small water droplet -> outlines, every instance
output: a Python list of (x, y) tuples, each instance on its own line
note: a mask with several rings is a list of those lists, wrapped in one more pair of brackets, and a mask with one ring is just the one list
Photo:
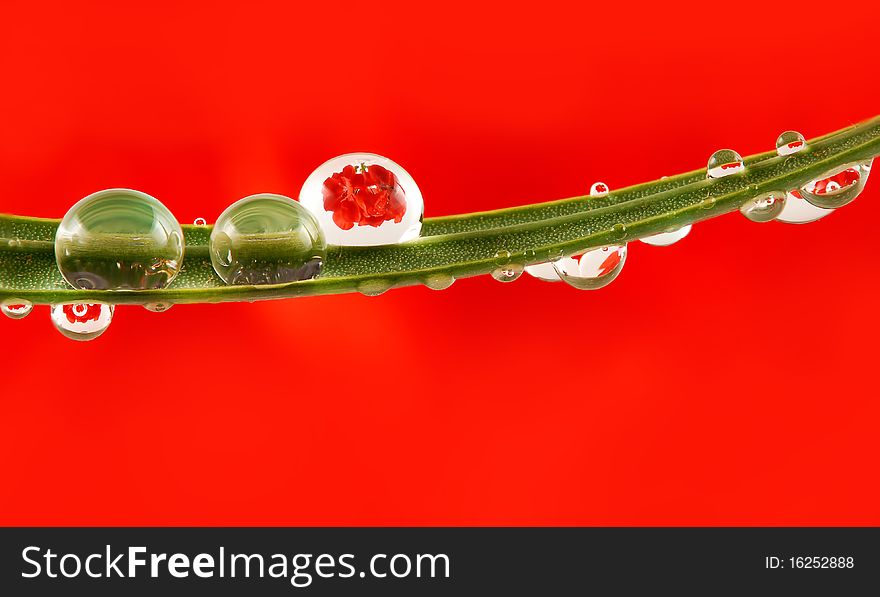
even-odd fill
[(611, 239), (616, 240), (621, 240), (626, 237), (627, 228), (625, 224), (621, 223), (617, 223), (612, 226), (611, 235), (610, 234)]
[(691, 231), (692, 225), (689, 224), (682, 227), (640, 239), (644, 243), (654, 246), (662, 247), (671, 245), (685, 238)]
[(864, 170), (864, 164), (856, 163), (838, 168), (829, 173), (825, 174), (803, 186), (800, 190), (804, 199), (816, 207), (827, 209), (835, 209), (843, 206), (851, 202), (858, 197), (864, 188), (871, 168)]
[(495, 280), (502, 282), (511, 282), (517, 280), (522, 274), (524, 270), (524, 265), (519, 263), (514, 263), (510, 252), (506, 250), (502, 250), (495, 253), (494, 262), (497, 267), (492, 270), (491, 275)]
[(0, 303), (0, 310), (3, 314), (12, 319), (22, 319), (31, 313), (33, 309), (32, 303), (23, 299), (8, 299)]
[(626, 259), (627, 248), (625, 244), (599, 248), (588, 251), (581, 255), (572, 257), (565, 257), (553, 264), (556, 273), (559, 278), (573, 287), (582, 290), (593, 290), (601, 288), (611, 283), (621, 272)]
[(377, 296), (382, 294), (391, 288), (393, 284), (389, 280), (367, 280), (360, 282), (357, 286), (357, 291), (366, 296)]
[(608, 186), (603, 182), (595, 182), (591, 187), (589, 192), (590, 198), (596, 198), (603, 197), (608, 195), (610, 190)]
[(699, 205), (701, 209), (708, 210), (713, 209), (716, 205), (716, 198), (710, 195), (702, 200)]
[(777, 155), (782, 156), (787, 156), (796, 153), (805, 149), (807, 145), (804, 137), (799, 132), (790, 130), (780, 134), (776, 141), (776, 147)]
[(742, 157), (736, 151), (728, 149), (717, 150), (709, 159), (707, 166), (707, 178), (714, 179), (718, 179), (745, 171)]
[(433, 290), (444, 290), (452, 286), (455, 281), (454, 276), (444, 273), (435, 273), (427, 276), (424, 281), (425, 286)]
[(205, 218), (199, 217), (193, 221), (193, 225), (198, 226), (206, 226), (207, 222)]
[(166, 311), (170, 309), (173, 305), (173, 303), (167, 302), (156, 302), (152, 303), (148, 303), (144, 305), (144, 308), (152, 312), (157, 313), (161, 313)]
[(58, 331), (68, 338), (79, 341), (87, 341), (96, 338), (105, 332), (111, 323), (114, 311), (114, 306), (101, 303), (73, 303), (71, 304), (57, 304), (51, 306), (51, 320)]
[(783, 211), (785, 207), (787, 194), (779, 191), (774, 191), (757, 196), (739, 208), (740, 212), (748, 219), (754, 222), (768, 222), (778, 217)]
[(792, 224), (804, 224), (813, 222), (833, 213), (834, 210), (820, 208), (811, 204), (804, 199), (799, 191), (794, 190), (787, 193), (783, 209), (776, 219), (781, 222)]

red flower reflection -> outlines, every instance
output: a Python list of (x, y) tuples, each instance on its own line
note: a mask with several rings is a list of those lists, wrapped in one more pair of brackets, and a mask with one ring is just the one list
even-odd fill
[(832, 176), (815, 182), (812, 189), (807, 188), (814, 194), (821, 195), (833, 194), (859, 182), (860, 178), (860, 172), (854, 168), (849, 168)]
[(91, 321), (96, 321), (100, 318), (101, 312), (101, 304), (65, 304), (62, 308), (65, 316), (70, 323), (87, 323)]
[(322, 191), (325, 210), (332, 212), (334, 223), (344, 230), (349, 230), (356, 225), (377, 227), (389, 220), (399, 223), (406, 211), (406, 202), (405, 193), (394, 173), (379, 165), (354, 167), (350, 165), (344, 167), (342, 172), (335, 173), (324, 181)]

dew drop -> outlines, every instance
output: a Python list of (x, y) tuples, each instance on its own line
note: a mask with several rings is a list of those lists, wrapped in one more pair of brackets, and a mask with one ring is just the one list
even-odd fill
[(352, 153), (339, 156), (327, 161), (310, 174), (300, 191), (299, 202), (314, 215), (324, 233), (328, 244), (342, 246), (368, 246), (394, 244), (419, 238), (421, 231), (424, 206), (421, 192), (411, 175), (398, 164), (380, 155), (369, 153)]
[(621, 240), (626, 237), (627, 229), (626, 224), (618, 223), (612, 226), (611, 233), (610, 237), (614, 240)]
[(866, 171), (862, 163), (854, 163), (836, 169), (829, 173), (825, 174), (803, 186), (800, 190), (801, 194), (806, 201), (819, 208), (834, 209), (841, 207), (851, 202), (858, 197), (864, 188), (870, 171), (870, 166)]
[(798, 190), (788, 191), (782, 210), (776, 219), (781, 222), (792, 224), (802, 224), (814, 222), (832, 213), (835, 210), (819, 208), (811, 204), (804, 199)]
[(12, 319), (22, 319), (31, 313), (33, 309), (32, 303), (23, 299), (8, 299), (0, 303), (0, 310), (3, 314)]
[(392, 287), (392, 282), (385, 280), (366, 280), (361, 282), (357, 286), (357, 291), (365, 296), (377, 296), (382, 294)]
[(206, 226), (207, 222), (205, 218), (199, 217), (193, 221), (193, 225), (198, 226)]
[(564, 257), (553, 264), (556, 273), (559, 278), (575, 288), (583, 290), (593, 290), (601, 288), (611, 283), (621, 272), (626, 259), (627, 249), (626, 244), (605, 247), (588, 251), (582, 255), (571, 257)]
[(174, 303), (166, 302), (155, 302), (153, 303), (148, 303), (144, 305), (144, 308), (152, 312), (156, 313), (160, 313), (170, 310)]
[(676, 229), (646, 237), (639, 239), (644, 243), (654, 246), (662, 247), (671, 245), (685, 238), (691, 231), (692, 225), (689, 224)]
[(709, 159), (707, 166), (707, 178), (714, 179), (718, 179), (745, 171), (742, 157), (736, 151), (728, 149), (717, 150)]
[(594, 198), (604, 197), (608, 195), (610, 190), (608, 186), (603, 182), (595, 182), (590, 186), (589, 197)]
[(261, 285), (282, 284), (313, 278), (318, 275), (326, 258), (326, 243), (318, 223), (311, 213), (293, 199), (276, 194), (258, 194), (241, 199), (227, 208), (217, 220), (210, 237), (210, 255), (213, 267), (218, 276), (228, 284), (239, 285)]
[(492, 270), (491, 275), (495, 280), (502, 282), (512, 282), (520, 278), (524, 270), (524, 265), (520, 263), (514, 263), (510, 252), (506, 250), (496, 252), (494, 260), (496, 267)]
[(444, 290), (450, 287), (455, 281), (455, 279), (453, 275), (442, 273), (437, 273), (426, 276), (424, 283), (425, 286), (433, 290)]
[(51, 320), (58, 331), (68, 338), (79, 341), (88, 341), (96, 338), (105, 332), (111, 323), (114, 311), (114, 306), (102, 303), (71, 303), (51, 305)]
[(109, 189), (89, 195), (70, 208), (58, 226), (55, 238), (55, 254), (58, 267), (65, 280), (74, 287), (83, 289), (130, 290), (161, 289), (168, 285), (179, 273), (184, 253), (184, 243), (182, 229), (172, 213), (156, 199), (144, 193), (128, 189)]
[(787, 156), (796, 153), (805, 149), (807, 145), (804, 137), (798, 131), (785, 131), (776, 139), (776, 147), (777, 155), (782, 156)]
[(774, 191), (757, 196), (739, 208), (740, 212), (748, 219), (754, 222), (768, 222), (778, 217), (783, 211), (785, 207), (787, 194), (779, 191)]

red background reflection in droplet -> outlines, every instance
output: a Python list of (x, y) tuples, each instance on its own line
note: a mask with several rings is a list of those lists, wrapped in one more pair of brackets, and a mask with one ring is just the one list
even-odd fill
[[(870, 181), (861, 199), (813, 226), (756, 225), (735, 214), (697, 226), (684, 241), (665, 250), (634, 243), (621, 278), (601, 292), (586, 293), (528, 278), (506, 286), (486, 278), (458, 282), (450, 290), (403, 289), (375, 298), (340, 296), (257, 304), (179, 306), (164, 314), (120, 307), (110, 331), (93, 343), (73, 343), (53, 331), (45, 306), (21, 321), (0, 320), (4, 369), (0, 379), (0, 524), (878, 524), (876, 342), (879, 331), (876, 221), (880, 216), (878, 181)], [(823, 41), (805, 33), (827, 18), (827, 4), (805, 0), (796, 7), (742, 1), (739, 10), (714, 19), (704, 5), (543, 3), (540, 11), (474, 3), (384, 4), (205, 3), (136, 9), (109, 3), (6, 6), (0, 26), (1, 115), (0, 211), (60, 217), (74, 201), (98, 189), (125, 185), (156, 195), (184, 222), (215, 218), (231, 201), (261, 191), (295, 194), (310, 171), (331, 156), (357, 150), (381, 152), (404, 165), (422, 186), (429, 217), (583, 194), (596, 179), (617, 187), (699, 167), (721, 146), (746, 154), (771, 149), (779, 132), (793, 127), (811, 137), (877, 114), (876, 6), (865, 4), (844, 35)], [(839, 81), (841, 64), (856, 64), (855, 80)]]

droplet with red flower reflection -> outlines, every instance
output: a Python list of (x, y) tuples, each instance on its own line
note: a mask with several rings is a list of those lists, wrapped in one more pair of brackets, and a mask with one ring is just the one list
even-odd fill
[(562, 258), (552, 264), (555, 272), (559, 279), (578, 289), (585, 290), (593, 290), (601, 288), (611, 283), (621, 272), (626, 259), (627, 251), (626, 244), (609, 246), (591, 250), (579, 255)]
[(336, 157), (318, 167), (305, 181), (299, 196), (299, 202), (317, 218), (328, 244), (344, 246), (367, 246), (399, 243), (415, 239), (420, 235), (423, 215), (423, 197), (413, 178), (399, 165), (385, 157), (368, 153), (354, 153)]
[(0, 303), (0, 312), (12, 319), (22, 319), (32, 312), (34, 306), (29, 301), (21, 299), (8, 299)]
[(87, 341), (98, 337), (108, 328), (112, 320), (114, 309), (112, 305), (100, 303), (69, 303), (52, 305), (51, 310), (51, 320), (58, 331), (68, 338), (79, 341)]
[(834, 170), (811, 181), (802, 187), (800, 191), (805, 200), (817, 207), (827, 209), (835, 209), (843, 206), (851, 202), (859, 196), (863, 190), (870, 171), (870, 165), (866, 169), (864, 164), (854, 163)]
[(590, 198), (597, 198), (604, 197), (608, 195), (610, 191), (609, 187), (603, 182), (595, 182), (591, 187), (589, 193)]
[(722, 149), (713, 153), (710, 157), (707, 164), (707, 177), (711, 179), (718, 179), (745, 171), (742, 157), (736, 151), (728, 149)]
[(782, 156), (788, 156), (804, 150), (807, 145), (804, 137), (799, 132), (790, 130), (784, 132), (777, 137), (776, 146), (777, 155)]

